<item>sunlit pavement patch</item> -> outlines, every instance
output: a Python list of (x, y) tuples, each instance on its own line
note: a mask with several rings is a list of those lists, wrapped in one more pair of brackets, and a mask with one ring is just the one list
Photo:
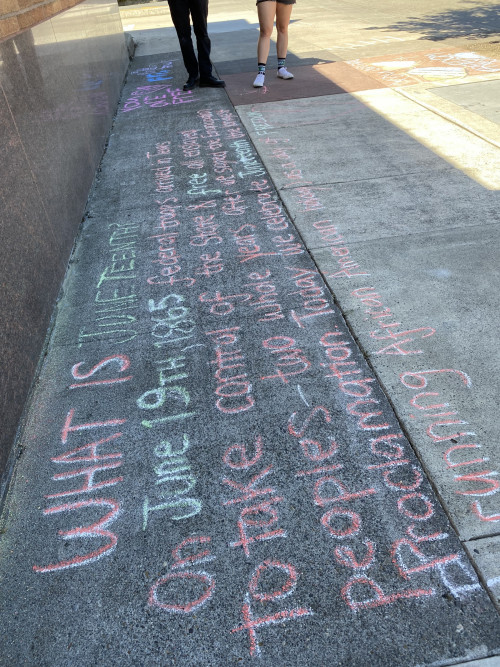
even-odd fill
[(469, 77), (483, 74), (500, 73), (500, 60), (470, 51), (447, 48), (401, 54), (371, 57), (348, 61), (349, 65), (364, 72), (384, 84), (393, 87), (406, 86), (422, 82), (460, 82), (465, 80)]

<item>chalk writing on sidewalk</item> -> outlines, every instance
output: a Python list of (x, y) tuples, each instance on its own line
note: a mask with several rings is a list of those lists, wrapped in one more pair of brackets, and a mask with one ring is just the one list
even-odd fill
[[(497, 501), (500, 484), (497, 480), (499, 473), (486, 456), (477, 455), (482, 446), (473, 428), (468, 426), (444, 397), (443, 381), (450, 383), (453, 377), (466, 376), (459, 369), (438, 369), (420, 374), (413, 360), (424, 359), (437, 332), (435, 327), (426, 324), (406, 325), (399, 320), (394, 308), (390, 306), (380, 289), (376, 287), (368, 267), (363, 267), (353, 256), (346, 238), (337, 224), (325, 216), (320, 187), (297, 183), (292, 192), (298, 208), (309, 217), (311, 227), (317, 232), (339, 264), (339, 270), (327, 275), (334, 281), (347, 279), (354, 284), (350, 293), (356, 307), (362, 307), (366, 315), (365, 321), (372, 325), (369, 336), (373, 344), (370, 348), (370, 354), (396, 359), (408, 359), (408, 371), (399, 374), (405, 388), (416, 391), (410, 399), (411, 413), (408, 418), (423, 428), (424, 436), (434, 447), (441, 442), (452, 446), (443, 450), (443, 470), (448, 474), (457, 495), (470, 500), (467, 504), (470, 517), (479, 524), (490, 525), (498, 521), (498, 506)], [(289, 138), (280, 134), (273, 125), (273, 110), (262, 112), (252, 109), (247, 115), (257, 134), (257, 141), (271, 148), (271, 156), (282, 175), (286, 177), (288, 167), (286, 161), (296, 150)], [(428, 62), (443, 61), (448, 65), (484, 68), (500, 68), (500, 63), (473, 53), (450, 53), (440, 50), (422, 55)], [(372, 399), (368, 398), (364, 404), (352, 405), (351, 410), (362, 419), (371, 414)], [(348, 375), (350, 361), (338, 360), (332, 366), (334, 375)], [(441, 378), (440, 388), (432, 392), (420, 391), (437, 376)], [(375, 66), (371, 59), (363, 62), (363, 67)], [(308, 320), (296, 317), (297, 324), (306, 324)], [(472, 449), (475, 456), (465, 457)], [(318, 210), (318, 219), (311, 218)], [(296, 158), (300, 169), (300, 157)], [(470, 380), (465, 386), (470, 389)]]
[[(109, 529), (121, 513), (121, 502), (109, 494), (114, 488), (125, 481), (122, 473), (123, 453), (121, 445), (127, 418), (107, 418), (97, 421), (84, 421), (78, 415), (75, 408), (71, 408), (64, 419), (60, 435), (61, 444), (64, 450), (51, 457), (51, 462), (63, 470), (53, 475), (52, 481), (57, 482), (52, 492), (44, 496), (52, 505), (42, 511), (47, 518), (64, 516), (73, 527), (59, 531), (59, 538), (75, 544), (71, 554), (58, 561), (43, 565), (33, 565), (33, 571), (40, 573), (49, 573), (90, 564), (105, 556), (110, 556), (118, 543), (118, 535)], [(70, 375), (72, 382), (67, 389), (84, 388), (88, 391), (110, 393), (117, 385), (132, 380), (132, 376), (119, 375), (129, 370), (130, 360), (126, 355), (121, 354), (103, 358), (84, 373), (83, 368), (88, 366), (88, 360), (80, 361), (72, 366)], [(91, 523), (85, 524), (85, 517), (91, 518)], [(92, 521), (97, 511), (99, 519)]]
[[(147, 648), (167, 662), (182, 655), (209, 664), (271, 662), (295, 665), (297, 644), (310, 648), (314, 660), (354, 662), (351, 643), (334, 641), (341, 621), (366, 642), (383, 612), (394, 648), (394, 664), (403, 663), (409, 656), (399, 639), (418, 613), (439, 614), (455, 627), (461, 622), (489, 648), (488, 629), (477, 628), (475, 612), (485, 610), (486, 597), (380, 387), (347, 328), (322, 277), (310, 257), (236, 113), (211, 90), (203, 103), (192, 94), (178, 94), (171, 80), (176, 64), (166, 59), (134, 69), (117, 121), (125, 127), (143, 119), (168, 119), (140, 149), (140, 170), (134, 162), (138, 205), (131, 196), (105, 222), (94, 220), (91, 238), (97, 281), (75, 268), (75, 300), (81, 313), (66, 325), (65, 337), (74, 342), (59, 352), (64, 360), (49, 379), (61, 408), (42, 428), (47, 457), (40, 473), (43, 503), (30, 576), (62, 590), (70, 577), (79, 576), (93, 622), (116, 618), (131, 630), (121, 637), (127, 649), (138, 635), (154, 638)], [(422, 359), (432, 330), (401, 324), (374, 287), (321, 202), (321, 194), (309, 184), (291, 142), (278, 142), (266, 117), (252, 113), (262, 140), (267, 140), (302, 208), (311, 216), (338, 261), (338, 279), (353, 285), (355, 303), (367, 307), (373, 342), (381, 354)], [(416, 414), (436, 415), (429, 424), (431, 437), (460, 436), (457, 444), (443, 440), (450, 469), (477, 490), (476, 511), (490, 521), (496, 516), (485, 504), (497, 486), (493, 474), (468, 478), (466, 452), (477, 466), (481, 451), (457, 416), (445, 417), (431, 371), (402, 375)], [(429, 628), (430, 637), (448, 659), (449, 641), (442, 628)], [(456, 635), (454, 658), (466, 653)], [(59, 609), (51, 607), (57, 622), (66, 623)], [(148, 660), (131, 650), (131, 660)]]
[(403, 55), (364, 58), (348, 61), (349, 65), (390, 86), (401, 86), (414, 84), (423, 81), (441, 81), (457, 79), (463, 80), (469, 76), (500, 71), (500, 61), (474, 52), (460, 52), (456, 49), (434, 49), (426, 52), (407, 53)]

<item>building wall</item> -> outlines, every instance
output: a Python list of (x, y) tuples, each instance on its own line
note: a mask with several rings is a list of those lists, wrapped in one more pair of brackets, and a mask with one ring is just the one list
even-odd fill
[(5, 481), (13, 462), (12, 445), (40, 357), (50, 320), (96, 169), (102, 155), (128, 64), (128, 54), (116, 0), (57, 0), (48, 3), (29, 0), (1, 0), (0, 33), (11, 35), (0, 39), (0, 421), (0, 473)]
[(0, 10), (0, 39), (6, 38), (26, 29), (31, 28), (39, 23), (48, 19), (60, 12), (79, 4), (83, 0), (2, 0)]

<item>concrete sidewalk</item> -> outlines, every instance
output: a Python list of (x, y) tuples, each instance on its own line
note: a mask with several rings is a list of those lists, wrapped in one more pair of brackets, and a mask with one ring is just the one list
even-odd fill
[[(294, 8), (288, 61), (296, 73), (295, 81), (280, 82), (270, 71), (263, 90), (251, 88), (256, 62), (247, 55), (255, 49), (257, 25), (253, 2), (231, 14), (222, 2), (212, 2), (210, 14), (214, 61), (220, 75), (226, 79), (228, 93), (305, 244), (329, 286), (365, 356), (369, 359), (444, 504), (454, 525), (496, 601), (500, 600), (500, 482), (496, 480), (500, 464), (497, 408), (500, 365), (496, 330), (499, 308), (500, 68), (500, 40), (497, 35), (472, 41), (450, 35), (445, 42), (426, 39), (425, 33), (370, 29), (368, 41), (355, 4), (348, 8), (358, 29), (334, 14), (325, 18), (321, 2)], [(176, 49), (176, 38), (165, 3), (124, 6), (121, 11), (125, 28), (132, 29), (139, 56)]]
[(185, 74), (168, 15), (149, 5), (122, 8), (123, 25), (136, 39), (137, 51), (64, 286), (53, 331), (20, 446), (20, 457), (3, 514), (0, 571), (3, 592), (0, 613), (5, 632), (0, 664), (211, 665), (412, 665), (499, 665), (500, 521), (496, 403), (499, 370), (495, 330), (498, 309), (499, 63), (482, 41), (474, 52), (452, 37), (441, 45), (401, 32), (400, 17), (380, 14), (378, 22), (390, 24), (365, 40), (362, 10), (347, 30), (340, 13), (326, 18), (320, 1), (294, 7), (289, 63), (294, 81), (277, 80), (270, 69), (264, 90), (252, 89), (256, 27), (254, 3), (245, 0), (237, 13), (223, 0), (211, 0), (213, 60), (228, 89), (181, 92)]

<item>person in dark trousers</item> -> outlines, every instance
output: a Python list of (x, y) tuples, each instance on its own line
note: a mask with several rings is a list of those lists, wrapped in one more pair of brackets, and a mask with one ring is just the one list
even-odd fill
[[(200, 87), (225, 87), (225, 82), (212, 74), (212, 66), (210, 58), (211, 43), (207, 32), (208, 0), (168, 0), (172, 20), (178, 37), (184, 64), (188, 73), (188, 79), (182, 89), (186, 91), (193, 89), (199, 81)], [(197, 44), (198, 59), (195, 53), (191, 33), (191, 20), (192, 22)]]

